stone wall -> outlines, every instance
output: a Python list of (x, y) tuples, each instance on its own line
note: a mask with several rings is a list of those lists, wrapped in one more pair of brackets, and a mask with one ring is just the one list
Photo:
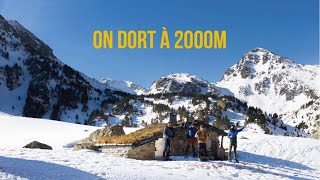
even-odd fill
[(145, 160), (154, 160), (155, 158), (155, 142), (151, 142), (146, 144), (145, 144), (141, 146), (134, 148), (128, 151), (127, 157), (132, 159)]
[(208, 132), (209, 136), (207, 142), (206, 141), (208, 154), (209, 159), (215, 160), (218, 159), (218, 153), (217, 153), (219, 145), (219, 137), (217, 133), (213, 132)]
[(186, 130), (183, 130), (175, 132), (175, 137), (173, 139), (171, 147), (172, 147), (171, 150), (171, 155), (174, 156), (184, 156), (187, 145), (186, 140), (185, 142), (186, 136)]
[[(208, 132), (209, 136), (207, 142), (206, 141), (209, 159), (214, 160), (224, 160), (226, 159), (225, 152), (224, 148), (221, 148), (218, 134), (215, 132)], [(176, 132), (172, 142), (171, 149), (171, 155), (174, 156), (184, 156), (187, 145), (186, 141), (185, 140), (186, 136), (184, 130), (182, 130)], [(161, 159), (165, 143), (164, 139), (160, 137), (155, 143), (155, 148), (156, 152), (155, 153), (155, 159)], [(193, 154), (192, 153), (192, 148), (190, 148), (189, 151), (189, 155)], [(197, 153), (197, 143), (195, 148)]]
[(106, 145), (101, 148), (101, 151), (104, 153), (114, 156), (118, 157), (122, 157), (134, 159), (143, 160), (154, 160), (155, 158), (155, 143), (153, 142), (138, 146), (140, 147), (134, 147), (130, 145)]
[(224, 148), (218, 147), (217, 152), (217, 156), (216, 160), (226, 160), (227, 158), (227, 156)]
[(101, 152), (106, 153), (106, 154), (118, 157), (127, 157), (128, 152), (132, 149), (132, 146), (130, 145), (106, 145), (100, 148)]

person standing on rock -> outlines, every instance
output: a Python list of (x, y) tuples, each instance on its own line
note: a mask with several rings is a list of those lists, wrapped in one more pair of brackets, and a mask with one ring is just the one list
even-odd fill
[(170, 157), (170, 153), (171, 143), (174, 136), (174, 130), (173, 126), (171, 122), (169, 122), (163, 130), (163, 138), (165, 141), (165, 147), (163, 153), (163, 160), (167, 161), (170, 160), (171, 160)]
[(237, 144), (237, 134), (243, 130), (245, 128), (243, 127), (239, 129), (237, 129), (235, 125), (232, 125), (229, 132), (228, 131), (228, 136), (230, 140), (228, 156), (228, 160), (231, 161), (231, 157), (232, 147), (234, 150), (234, 157), (233, 157), (235, 162), (239, 162), (237, 158), (237, 152), (236, 154)]
[(206, 160), (204, 159), (207, 154), (207, 150), (206, 143), (208, 136), (208, 135), (204, 126), (202, 124), (200, 127), (200, 130), (196, 132), (195, 136), (198, 140), (198, 157), (199, 161)]
[(196, 155), (195, 149), (196, 141), (195, 134), (197, 133), (197, 129), (195, 128), (193, 124), (190, 124), (188, 128), (187, 126), (186, 141), (187, 145), (185, 153), (185, 156), (188, 156), (188, 154), (190, 146), (192, 147), (193, 157), (197, 156)]

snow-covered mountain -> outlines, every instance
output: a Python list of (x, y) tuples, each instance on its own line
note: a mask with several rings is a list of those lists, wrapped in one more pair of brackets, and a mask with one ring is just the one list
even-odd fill
[(106, 89), (107, 88), (111, 90), (115, 90), (125, 92), (131, 94), (141, 95), (146, 93), (146, 89), (130, 81), (113, 80), (109, 78), (104, 78), (99, 81), (106, 85)]
[[(157, 94), (174, 93), (179, 97), (166, 96), (161, 101), (161, 111), (171, 108), (178, 110), (179, 107), (188, 106), (190, 114), (192, 109), (197, 113), (214, 106), (215, 101), (208, 96), (204, 107), (193, 104), (198, 101), (198, 95), (210, 94), (219, 97), (226, 95), (236, 97), (247, 102), (249, 106), (260, 107), (264, 112), (281, 114), (285, 121), (293, 126), (298, 126), (311, 132), (313, 127), (320, 118), (312, 112), (320, 110), (317, 101), (319, 94), (319, 87), (316, 80), (319, 80), (319, 66), (297, 64), (292, 61), (261, 48), (256, 48), (244, 55), (240, 62), (229, 69), (219, 83), (213, 84), (199, 77), (185, 73), (175, 73), (162, 77), (153, 83), (149, 91), (130, 81), (119, 81), (106, 78), (99, 81), (90, 78), (63, 63), (53, 54), (53, 50), (16, 21), (8, 21), (0, 15), (0, 111), (10, 114), (60, 120), (71, 122), (95, 124), (95, 119), (102, 120), (104, 125), (110, 118), (110, 123), (131, 118), (141, 124), (142, 120), (149, 123), (153, 120), (163, 119), (158, 107), (152, 104), (154, 100), (145, 103), (143, 97), (159, 99)], [(138, 97), (143, 99), (136, 106), (141, 108), (131, 107), (132, 102), (137, 102)], [(132, 101), (120, 102), (125, 98), (132, 95)], [(209, 120), (213, 120), (216, 112), (211, 112)], [(187, 103), (180, 100), (190, 95)], [(302, 106), (310, 102), (316, 102), (311, 106)], [(238, 112), (245, 117), (247, 111)], [(112, 117), (105, 117), (104, 113), (114, 116)], [(311, 127), (306, 128), (303, 123)], [(119, 114), (111, 114), (116, 111)], [(144, 95), (139, 97), (134, 95)]]
[(214, 85), (203, 79), (194, 75), (189, 74), (185, 73), (173, 73), (166, 76), (162, 77), (158, 80), (154, 82), (150, 88), (148, 93), (150, 94), (167, 93), (177, 92), (190, 93), (203, 94), (212, 93), (216, 92), (216, 89)]
[[(305, 104), (310, 101), (314, 101), (318, 99), (320, 94), (320, 88), (319, 84), (320, 80), (320, 65), (306, 65), (298, 64), (293, 61), (262, 48), (255, 48), (243, 56), (238, 64), (236, 64), (229, 68), (220, 82), (216, 83), (217, 86), (227, 88), (234, 93), (235, 97), (248, 102), (248, 105), (258, 107), (269, 113), (273, 113), (282, 114), (297, 111)], [(298, 123), (304, 120), (297, 117), (292, 120)], [(307, 113), (319, 114), (319, 111), (311, 111)], [(315, 124), (315, 119), (312, 119), (313, 123), (311, 124)]]
[(88, 117), (93, 110), (100, 108), (101, 102), (109, 98), (104, 92), (106, 87), (100, 82), (90, 78), (63, 63), (53, 54), (53, 50), (47, 45), (26, 29), (16, 21), (8, 21), (0, 15), (0, 107), (0, 111), (14, 115), (19, 115), (31, 117), (37, 117), (83, 123)]

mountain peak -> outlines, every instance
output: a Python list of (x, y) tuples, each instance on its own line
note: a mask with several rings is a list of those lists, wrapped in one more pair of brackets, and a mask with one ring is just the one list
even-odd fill
[(255, 52), (253, 53), (258, 52), (259, 52), (268, 53), (266, 52), (272, 53), (270, 51), (264, 48), (258, 47), (257, 47), (253, 49), (249, 52)]
[(246, 58), (247, 60), (254, 59), (258, 59), (256, 58), (262, 59), (264, 57), (273, 56), (282, 57), (277, 54), (270, 51), (264, 48), (259, 47), (255, 47), (257, 48), (254, 48), (245, 54), (244, 57), (248, 56), (251, 58)]
[(182, 83), (193, 82), (195, 79), (199, 81), (207, 81), (205, 80), (204, 80), (194, 75), (193, 75), (186, 73), (172, 73), (164, 77), (161, 77), (161, 79), (165, 78), (169, 79), (173, 79)]
[(296, 64), (295, 62), (285, 57), (279, 55), (268, 50), (264, 48), (263, 48), (258, 47), (254, 48), (248, 52), (243, 56), (238, 64), (238, 66), (248, 66), (257, 65), (261, 64), (267, 66), (273, 66), (274, 64), (281, 65), (281, 66), (286, 64), (287, 65), (292, 64), (290, 65)]
[(161, 77), (161, 78), (153, 83), (149, 91), (149, 94), (168, 93), (176, 92), (191, 93), (197, 93), (206, 94), (206, 93), (215, 91), (215, 90), (212, 84), (211, 84), (207, 81), (194, 75), (193, 75), (186, 73), (173, 73), (166, 76)]

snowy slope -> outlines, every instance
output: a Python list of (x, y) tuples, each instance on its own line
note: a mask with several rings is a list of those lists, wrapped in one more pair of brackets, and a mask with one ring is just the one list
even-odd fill
[(111, 90), (115, 90), (125, 92), (130, 94), (134, 94), (138, 95), (145, 94), (146, 92), (146, 90), (142, 87), (130, 81), (127, 81), (113, 80), (109, 78), (104, 78), (99, 81), (107, 86), (105, 87)]
[[(81, 113), (82, 104), (80, 101), (80, 96), (85, 95), (93, 98), (99, 95), (94, 89), (98, 89), (95, 81), (76, 71), (63, 63), (56, 57), (55, 57), (51, 48), (16, 21), (9, 21), (5, 19), (0, 14), (0, 45), (1, 43), (0, 52), (0, 110), (13, 115), (21, 115), (33, 117), (40, 117), (51, 118), (53, 110), (53, 106), (58, 104), (58, 100), (61, 105), (57, 111), (61, 119), (66, 121), (75, 122), (75, 115), (67, 111), (80, 111), (77, 113), (81, 120), (87, 117), (86, 113)], [(88, 104), (93, 108), (99, 107), (100, 103), (89, 100)], [(63, 97), (73, 107), (68, 106), (60, 100)], [(73, 97), (66, 91), (73, 91), (73, 95), (77, 93), (79, 97)]]
[(174, 73), (163, 77), (153, 83), (149, 90), (148, 94), (169, 93), (176, 92), (193, 93), (204, 94), (216, 91), (214, 85), (211, 84), (207, 81), (194, 75), (189, 74), (185, 73)]
[[(107, 97), (104, 92), (106, 85), (75, 70), (62, 62), (53, 54), (53, 50), (42, 41), (16, 21), (9, 21), (0, 15), (0, 107), (0, 111), (13, 115), (60, 120), (70, 122), (84, 123), (88, 118), (92, 111), (100, 108), (101, 102), (108, 99), (113, 94), (110, 91)], [(139, 93), (144, 92), (136, 85), (129, 82), (125, 82), (129, 90), (134, 89)], [(123, 82), (114, 80), (113, 87), (119, 87), (123, 86)]]
[(305, 104), (298, 110), (291, 112), (285, 113), (282, 118), (285, 123), (290, 125), (293, 126), (299, 126), (305, 125), (301, 129), (305, 130), (307, 133), (311, 134), (315, 132), (318, 125), (319, 127), (320, 125), (320, 98)]
[[(66, 179), (70, 180), (75, 179), (129, 179), (131, 180), (140, 179), (227, 179), (317, 179), (320, 175), (320, 160), (318, 154), (320, 150), (320, 145), (319, 140), (304, 138), (265, 135), (261, 129), (254, 125), (250, 125), (242, 132), (238, 136), (238, 157), (241, 163), (237, 164), (221, 161), (198, 162), (190, 159), (186, 159), (179, 157), (174, 157), (175, 161), (168, 162), (154, 161), (144, 161), (113, 157), (107, 154), (88, 151), (73, 151), (65, 146), (84, 136), (84, 130), (88, 128), (88, 133), (93, 130), (86, 126), (82, 126), (60, 122), (41, 120), (44, 124), (39, 123), (43, 130), (35, 130), (31, 134), (16, 123), (11, 123), (16, 117), (11, 117), (0, 115), (0, 121), (7, 122), (9, 117), (10, 123), (2, 123), (0, 134), (0, 179)], [(27, 132), (24, 136), (29, 137), (43, 137), (42, 141), (55, 146), (54, 150), (33, 150), (20, 148), (23, 137), (8, 136), (8, 130), (12, 134), (21, 135), (22, 132)], [(18, 117), (17, 121), (25, 121), (24, 125), (31, 124), (39, 120)], [(72, 136), (66, 136), (66, 131), (74, 132)], [(61, 129), (61, 136), (55, 129)], [(57, 139), (52, 139), (54, 133)], [(229, 144), (225, 141), (225, 147)], [(50, 126), (57, 128), (46, 128)]]
[(227, 88), (231, 90), (237, 98), (247, 101), (249, 105), (256, 106), (270, 113), (276, 113), (280, 114), (299, 109), (302, 105), (319, 96), (320, 94), (320, 87), (318, 83), (320, 80), (320, 65), (307, 65), (297, 64), (288, 59), (261, 48), (255, 48), (243, 56), (239, 63), (232, 66), (224, 75), (222, 80), (216, 84), (218, 86)]
[(64, 147), (69, 145), (69, 143), (73, 143), (86, 137), (92, 132), (100, 128), (99, 127), (79, 125), (78, 124), (68, 123), (50, 120), (45, 119), (29, 118), (7, 115), (3, 113), (0, 113), (0, 121), (1, 143), (1, 147), (14, 148), (20, 148), (33, 141), (40, 141), (38, 142), (46, 143), (51, 146), (55, 149)]

